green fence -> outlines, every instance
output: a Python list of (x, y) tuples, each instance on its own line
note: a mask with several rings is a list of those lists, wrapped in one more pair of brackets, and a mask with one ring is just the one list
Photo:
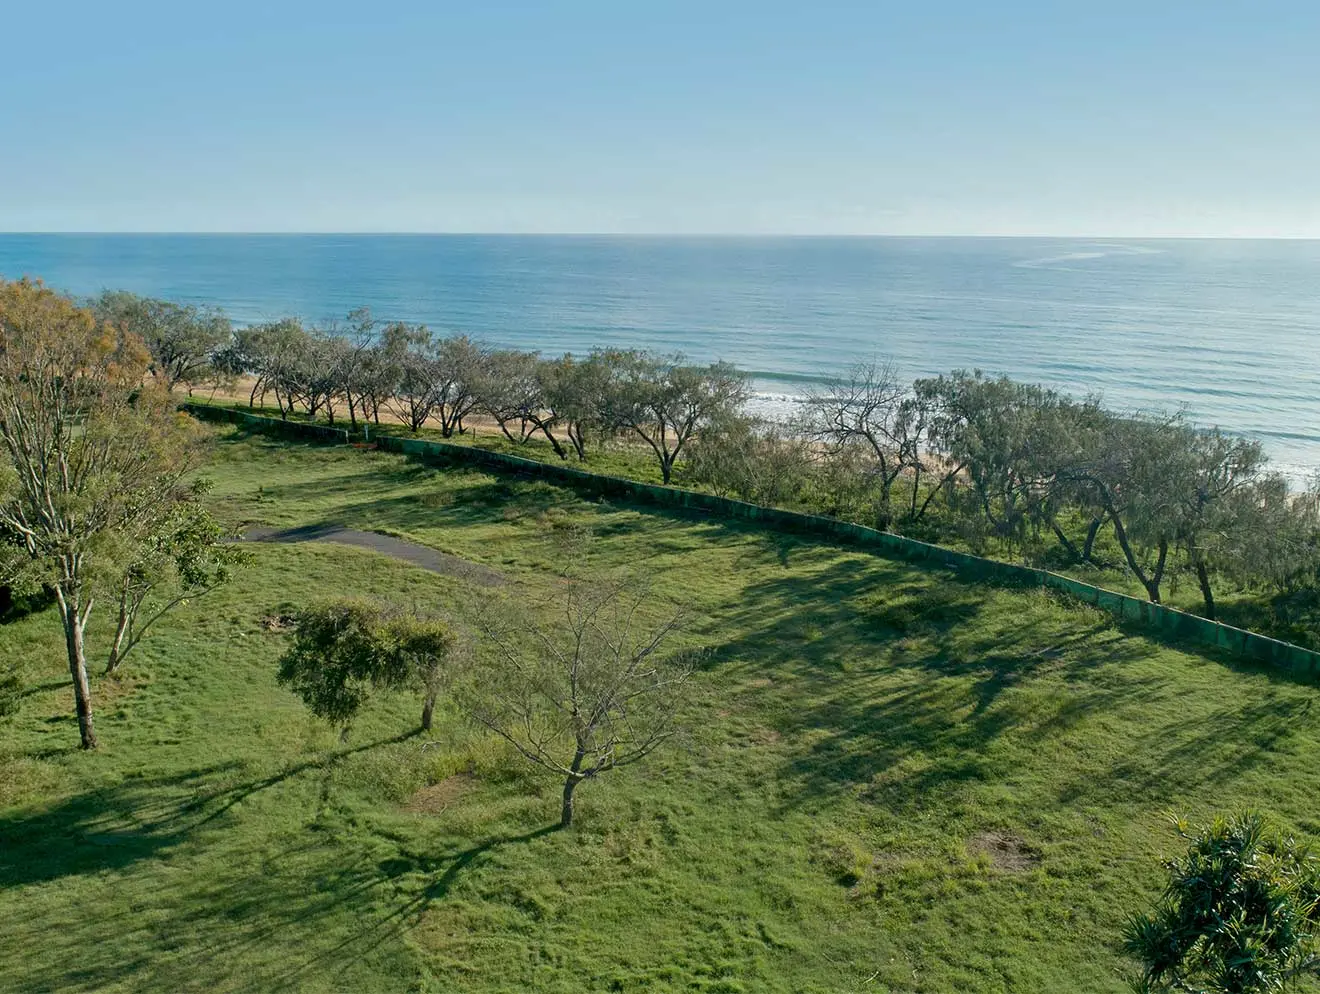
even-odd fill
[[(1052, 572), (983, 558), (841, 520), (752, 504), (734, 499), (588, 472), (568, 465), (543, 462), (463, 445), (382, 434), (375, 437), (378, 448), (426, 459), (474, 464), (498, 471), (541, 477), (601, 496), (668, 507), (699, 510), (723, 517), (756, 522), (776, 529), (831, 537), (877, 550), (891, 557), (949, 567), (965, 577), (1001, 583), (1054, 588), (1109, 612), (1121, 620), (1171, 635), (1226, 649), (1234, 654), (1300, 673), (1320, 673), (1320, 653), (1305, 648), (1086, 583)], [(290, 437), (340, 443), (348, 442), (348, 432), (319, 425), (260, 417), (240, 411), (206, 405), (186, 404), (186, 409), (200, 417), (234, 423)]]
[(202, 419), (232, 423), (268, 433), (304, 440), (308, 439), (331, 444), (347, 444), (349, 437), (348, 430), (303, 422), (287, 421), (254, 415), (234, 409), (192, 402), (183, 404), (183, 408)]

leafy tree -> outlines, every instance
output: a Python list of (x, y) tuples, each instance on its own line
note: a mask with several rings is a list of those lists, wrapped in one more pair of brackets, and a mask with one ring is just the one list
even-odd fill
[(268, 392), (274, 392), (282, 415), (286, 417), (292, 410), (292, 396), (288, 397), (287, 410), (285, 391), (292, 380), (296, 378), (296, 368), (306, 353), (308, 334), (299, 321), (292, 319), (283, 319), (238, 330), (230, 346), (217, 357), (217, 363), (227, 372), (237, 375), (247, 374), (255, 378), (249, 398), (249, 408), (254, 407), (259, 397), (263, 401)]
[(615, 430), (626, 431), (643, 440), (656, 455), (665, 485), (671, 481), (674, 465), (688, 443), (701, 431), (714, 430), (739, 413), (747, 396), (746, 377), (730, 364), (720, 362), (704, 367), (689, 366), (682, 355), (663, 357), (640, 351), (595, 351), (591, 359), (605, 374), (600, 378), (603, 391), (599, 404), (603, 423)]
[(475, 721), (505, 739), (532, 765), (562, 780), (561, 826), (572, 824), (575, 791), (582, 782), (643, 759), (673, 735), (682, 691), (692, 671), (692, 658), (680, 653), (665, 655), (663, 647), (679, 626), (677, 617), (651, 627), (642, 622), (640, 609), (647, 598), (645, 589), (628, 579), (595, 584), (570, 576), (564, 587), (558, 620), (553, 623), (510, 618), (488, 611), (478, 624), (488, 655), (479, 672), (460, 691), (460, 702)]
[(237, 545), (226, 543), (224, 530), (198, 502), (207, 489), (207, 483), (200, 481), (166, 495), (143, 494), (138, 497), (149, 501), (149, 510), (135, 519), (132, 551), (118, 585), (118, 615), (105, 672), (112, 675), (157, 621), (176, 606), (203, 596), (229, 580), (235, 567), (249, 561), (249, 554)]
[(1239, 544), (1243, 538), (1264, 542), (1271, 540), (1260, 527), (1264, 522), (1257, 511), (1268, 493), (1257, 487), (1266, 461), (1261, 443), (1227, 435), (1216, 428), (1208, 431), (1193, 431), (1188, 436), (1184, 478), (1180, 480), (1178, 539), (1195, 573), (1203, 597), (1205, 617), (1215, 619), (1216, 610), (1211, 579), (1212, 570), (1235, 567), (1234, 559), (1242, 556), (1245, 551)]
[(421, 726), (424, 731), (432, 730), (434, 709), (445, 676), (444, 666), (451, 658), (457, 645), (453, 628), (443, 621), (395, 611), (385, 613), (378, 624), (377, 635), (384, 657), (392, 661), (390, 667), (393, 672), (404, 674), (402, 684), (418, 687), (423, 695)]
[(453, 335), (440, 340), (435, 349), (435, 373), (436, 403), (433, 416), (439, 423), (443, 437), (448, 438), (465, 432), (464, 420), (477, 406), (475, 386), (484, 368), (484, 354), (483, 349), (465, 335)]
[(151, 371), (171, 390), (180, 383), (192, 385), (201, 380), (208, 372), (213, 356), (231, 341), (232, 330), (229, 320), (222, 312), (163, 300), (142, 297), (123, 291), (106, 291), (92, 303), (92, 309), (99, 320), (115, 325), (139, 337), (145, 344), (151, 355)]
[[(479, 367), (480, 372), (472, 386), (478, 409), (493, 418), (506, 438), (515, 443), (524, 443), (537, 431), (546, 427), (548, 420), (538, 372), (539, 359), (536, 353), (516, 350), (496, 350), (487, 354)], [(562, 458), (564, 452), (548, 429), (545, 433)], [(516, 434), (510, 431), (510, 425), (516, 425)]]
[[(556, 359), (541, 360), (538, 371), (544, 402), (549, 413), (548, 423), (558, 428), (561, 424), (579, 462), (586, 459), (588, 435), (601, 426), (600, 400), (605, 394), (608, 372), (602, 363), (576, 360), (570, 353)], [(546, 427), (545, 431), (558, 453), (564, 456), (563, 449)]]
[(381, 349), (387, 364), (393, 373), (393, 386), (386, 407), (416, 435), (432, 416), (441, 400), (438, 383), (440, 376), (434, 354), (435, 340), (428, 328), (393, 322), (385, 328), (381, 337)]
[(94, 605), (94, 584), (130, 556), (135, 544), (153, 533), (141, 523), (158, 519), (160, 502), (172, 500), (196, 461), (201, 435), (197, 423), (177, 412), (164, 388), (143, 384), (152, 359), (139, 339), (126, 331), (98, 322), (93, 314), (36, 282), (0, 282), (0, 450), (7, 458), (0, 466), (0, 525), (21, 543), (29, 574), (53, 590), (64, 632), (82, 745), (89, 749), (97, 746), (85, 654), (85, 630)]
[(733, 496), (749, 502), (774, 506), (789, 506), (800, 502), (815, 476), (812, 452), (808, 441), (787, 432), (781, 425), (741, 416), (723, 425), (721, 431), (705, 433), (693, 444), (684, 474), (685, 479), (710, 488), (717, 494)]
[(455, 639), (451, 629), (442, 621), (410, 616), (361, 601), (343, 600), (305, 610), (298, 615), (293, 644), (280, 660), (277, 682), (292, 687), (313, 714), (341, 728), (341, 737), (346, 739), (353, 719), (368, 700), (372, 691), (419, 687), (424, 695), (421, 728), (430, 730), (445, 662), (453, 651)]
[(1190, 844), (1185, 855), (1166, 862), (1170, 881), (1152, 913), (1133, 915), (1125, 930), (1125, 949), (1142, 963), (1142, 975), (1133, 987), (1139, 992), (1182, 991), (1209, 994), (1265, 994), (1293, 989), (1303, 978), (1320, 974), (1320, 955), (1315, 948), (1320, 921), (1320, 866), (1309, 847), (1271, 827), (1262, 815), (1250, 812), (1231, 818), (1220, 818), (1193, 835), (1182, 821), (1177, 823), (1178, 834)]

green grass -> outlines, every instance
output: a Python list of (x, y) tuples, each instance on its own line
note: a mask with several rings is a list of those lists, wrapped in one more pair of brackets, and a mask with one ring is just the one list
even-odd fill
[[(917, 539), (1007, 562), (1049, 568), (1084, 582), (1145, 600), (1146, 590), (1128, 568), (1111, 527), (1099, 534), (1094, 553), (1099, 566), (1069, 562), (1054, 537), (1044, 532), (1010, 541), (981, 533), (974, 538), (965, 533), (970, 523), (941, 500), (934, 502), (922, 522), (895, 522), (896, 531)], [(1218, 621), (1313, 649), (1320, 649), (1320, 593), (1312, 586), (1285, 593), (1262, 585), (1245, 585), (1218, 574), (1213, 579)], [(593, 440), (585, 464), (570, 456), (566, 464), (592, 472), (656, 484), (662, 482), (658, 465), (645, 445), (634, 439)], [(563, 462), (539, 434), (518, 445), (492, 427), (484, 424), (479, 431), (444, 439), (437, 428), (425, 427), (415, 436), (403, 425), (389, 424), (369, 427), (372, 433), (422, 438), (509, 454), (554, 464)], [(1165, 605), (1202, 616), (1205, 606), (1193, 570), (1183, 557), (1175, 555), (1165, 576), (1161, 598)], [(869, 526), (875, 524), (869, 502), (835, 507), (836, 501), (821, 492), (788, 509), (814, 513), (832, 513)], [(688, 476), (684, 462), (677, 464), (673, 484), (696, 490), (710, 490)], [(1087, 521), (1065, 513), (1065, 527), (1080, 547)], [(274, 418), (282, 416), (276, 407), (255, 407), (252, 412)], [(900, 504), (909, 499), (903, 483), (896, 487), (895, 498)], [(295, 421), (325, 423), (295, 412), (290, 418)], [(216, 403), (220, 406), (247, 411), (247, 405)], [(347, 428), (348, 420), (338, 417), (336, 425)], [(193, 402), (208, 403), (200, 394)]]
[(1320, 835), (1320, 736), (1311, 685), (1121, 630), (1107, 616), (1040, 592), (989, 589), (854, 550), (705, 518), (588, 501), (555, 486), (457, 469), (435, 470), (382, 453), (300, 446), (226, 433), (210, 470), (215, 508), (229, 521), (293, 525), (333, 522), (397, 534), (498, 569), (521, 601), (554, 589), (566, 531), (588, 525), (597, 562), (644, 569), (654, 580), (657, 605), (683, 604), (689, 641), (712, 648), (687, 716), (688, 735), (644, 764), (582, 787), (576, 828), (556, 832), (557, 789), (447, 710), (429, 739), (414, 734), (418, 701), (406, 695), (375, 701), (344, 746), (272, 678), (286, 635), (267, 630), (262, 619), (324, 596), (370, 593), (464, 617), (481, 592), (366, 551), (327, 544), (258, 546), (242, 581), (179, 610), (130, 658), (123, 681), (95, 681), (101, 751), (80, 754), (55, 618), (48, 611), (0, 627), (0, 653), (20, 660), (29, 689), (18, 717), (0, 727), (0, 991), (33, 991), (745, 991), (749, 992), (1122, 991), (1128, 965), (1118, 947), (1123, 919), (1159, 890), (1158, 857), (1175, 849), (1166, 811), (1202, 819), (1217, 811), (1256, 804), (1296, 830)]

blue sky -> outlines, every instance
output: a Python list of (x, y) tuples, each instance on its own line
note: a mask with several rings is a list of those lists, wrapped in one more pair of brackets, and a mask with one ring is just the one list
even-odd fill
[(0, 230), (671, 232), (1320, 236), (1320, 3), (1030, 2), (721, 2), (379, 2), (65, 3), (49, 0), (6, 12), (0, 95)]

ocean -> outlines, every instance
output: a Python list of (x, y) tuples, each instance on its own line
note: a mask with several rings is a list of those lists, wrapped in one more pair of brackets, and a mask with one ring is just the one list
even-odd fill
[(221, 307), (240, 324), (294, 315), (316, 322), (342, 319), (353, 307), (368, 306), (379, 319), (420, 322), (440, 331), (464, 331), (492, 345), (580, 353), (594, 346), (636, 346), (732, 362), (753, 374), (758, 406), (769, 413), (786, 412), (810, 385), (843, 373), (856, 359), (890, 358), (907, 377), (974, 367), (1079, 393), (1097, 392), (1115, 409), (1168, 410), (1185, 407), (1194, 420), (1261, 439), (1280, 468), (1298, 480), (1320, 467), (1320, 241), (1110, 240), (1012, 238), (809, 238), (403, 235), (84, 235), (0, 234), (0, 276), (30, 275), (78, 296), (109, 288)]

